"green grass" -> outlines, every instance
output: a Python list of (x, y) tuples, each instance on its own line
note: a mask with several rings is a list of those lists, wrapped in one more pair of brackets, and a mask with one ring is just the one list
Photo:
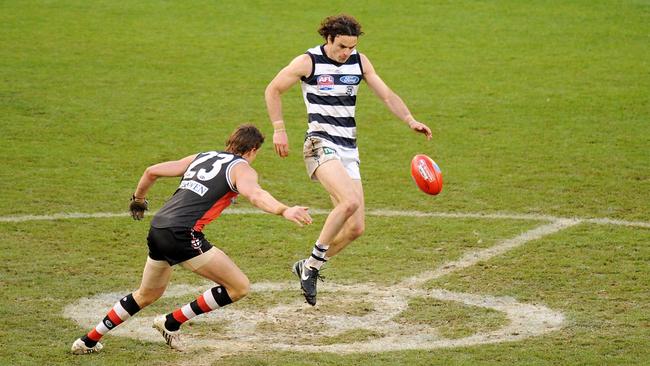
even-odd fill
[(453, 339), (470, 336), (479, 332), (486, 332), (496, 329), (501, 326), (506, 325), (508, 321), (505, 316), (494, 310), (488, 309), (478, 309), (475, 307), (463, 306), (452, 302), (418, 298), (416, 298), (409, 302), (409, 308), (399, 316), (397, 320), (406, 324), (419, 325), (426, 325), (437, 329), (442, 336)]
[[(434, 129), (432, 143), (411, 133), (362, 85), (357, 111), (366, 208), (436, 212), (516, 213), (650, 222), (650, 123), (650, 41), (650, 4), (646, 1), (434, 1), (333, 1), (310, 4), (296, 1), (275, 2), (49, 1), (1, 1), (0, 10), (0, 217), (78, 212), (123, 212), (145, 166), (222, 146), (227, 134), (242, 122), (254, 122), (268, 135), (256, 164), (262, 185), (283, 201), (321, 209), (331, 205), (322, 188), (307, 180), (299, 153), (306, 120), (299, 88), (293, 87), (283, 99), (292, 154), (286, 159), (274, 157), (263, 97), (264, 88), (277, 71), (297, 55), (321, 41), (315, 31), (323, 16), (346, 11), (360, 19), (365, 31), (358, 48), (370, 58), (379, 74), (407, 103), (414, 115)], [(484, 262), (428, 282), (426, 287), (475, 294), (512, 297), (521, 302), (543, 304), (566, 315), (562, 330), (522, 341), (466, 347), (351, 355), (256, 351), (209, 361), (200, 358), (202, 351), (179, 356), (159, 344), (107, 335), (105, 353), (86, 358), (68, 356), (69, 344), (85, 330), (61, 315), (64, 307), (82, 297), (137, 288), (145, 256), (147, 223), (122, 218), (15, 222), (0, 222), (0, 319), (0, 364), (173, 364), (189, 358), (212, 364), (253, 365), (396, 365), (556, 364), (599, 365), (642, 364), (650, 358), (649, 229), (584, 223), (535, 241)], [(540, 225), (539, 221), (368, 216), (366, 234), (327, 266), (328, 281), (340, 284), (370, 283), (388, 287), (472, 251), (487, 248)], [(228, 253), (254, 283), (291, 281), (290, 264), (307, 253), (325, 217), (317, 215), (315, 225), (298, 230), (292, 224), (267, 215), (225, 215), (207, 229), (208, 239)], [(400, 320), (429, 325), (452, 338), (501, 327), (501, 313), (425, 298), (413, 298)], [(416, 152), (432, 156), (444, 171), (445, 187), (438, 197), (418, 193), (409, 176), (409, 161)], [(235, 306), (248, 312), (300, 298), (299, 292), (255, 293)], [(360, 328), (320, 342), (337, 345), (382, 336)], [(159, 208), (176, 186), (176, 180), (158, 181), (150, 196), (153, 210)], [(361, 296), (351, 309), (334, 308), (329, 311), (359, 316), (374, 309)], [(144, 310), (149, 314), (164, 311), (191, 299), (171, 298)], [(186, 271), (176, 270), (172, 282), (200, 286), (203, 282)], [(223, 326), (217, 323), (193, 323), (190, 331), (207, 336)], [(237, 207), (251, 207), (243, 199)]]

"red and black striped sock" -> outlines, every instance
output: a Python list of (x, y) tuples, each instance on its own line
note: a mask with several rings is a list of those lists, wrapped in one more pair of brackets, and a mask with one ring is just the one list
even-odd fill
[(81, 338), (83, 340), (87, 347), (91, 347), (95, 346), (102, 336), (140, 311), (140, 307), (133, 298), (132, 294), (128, 294), (115, 304), (102, 321), (92, 330)]
[(221, 286), (217, 286), (206, 291), (196, 299), (190, 303), (187, 304), (166, 315), (165, 329), (172, 331), (177, 331), (183, 323), (196, 316), (230, 304), (232, 301), (225, 288)]

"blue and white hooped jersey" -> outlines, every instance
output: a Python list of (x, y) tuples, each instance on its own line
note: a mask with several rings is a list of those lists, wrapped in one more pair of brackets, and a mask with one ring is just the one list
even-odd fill
[(363, 72), (359, 53), (355, 49), (344, 64), (339, 63), (327, 57), (322, 45), (307, 50), (307, 54), (311, 57), (313, 63), (312, 72), (309, 77), (303, 77), (301, 84), (303, 96), (308, 115), (308, 125), (307, 136), (321, 137), (345, 148), (356, 148), (356, 126), (355, 117), (356, 97), (359, 85), (363, 77)]

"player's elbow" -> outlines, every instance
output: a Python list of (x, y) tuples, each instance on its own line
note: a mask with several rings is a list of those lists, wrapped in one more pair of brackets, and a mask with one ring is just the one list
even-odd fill
[(156, 180), (159, 176), (156, 172), (156, 166), (154, 165), (155, 166), (150, 166), (146, 168), (143, 174), (143, 176), (147, 179), (151, 181)]
[(275, 86), (273, 82), (271, 82), (266, 88), (264, 93), (266, 101), (273, 100), (274, 100), (280, 97), (280, 90)]

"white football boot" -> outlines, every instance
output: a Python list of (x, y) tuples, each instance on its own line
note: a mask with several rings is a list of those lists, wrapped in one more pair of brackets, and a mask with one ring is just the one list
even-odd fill
[(79, 355), (95, 353), (99, 353), (102, 350), (103, 346), (101, 343), (97, 342), (95, 346), (91, 347), (87, 347), (83, 340), (80, 338), (73, 343), (71, 350), (72, 354)]
[(185, 346), (181, 340), (180, 335), (180, 330), (174, 331), (167, 330), (165, 327), (166, 318), (165, 315), (160, 315), (154, 319), (153, 324), (153, 328), (158, 330), (164, 338), (166, 343), (169, 347), (178, 351), (185, 351)]

